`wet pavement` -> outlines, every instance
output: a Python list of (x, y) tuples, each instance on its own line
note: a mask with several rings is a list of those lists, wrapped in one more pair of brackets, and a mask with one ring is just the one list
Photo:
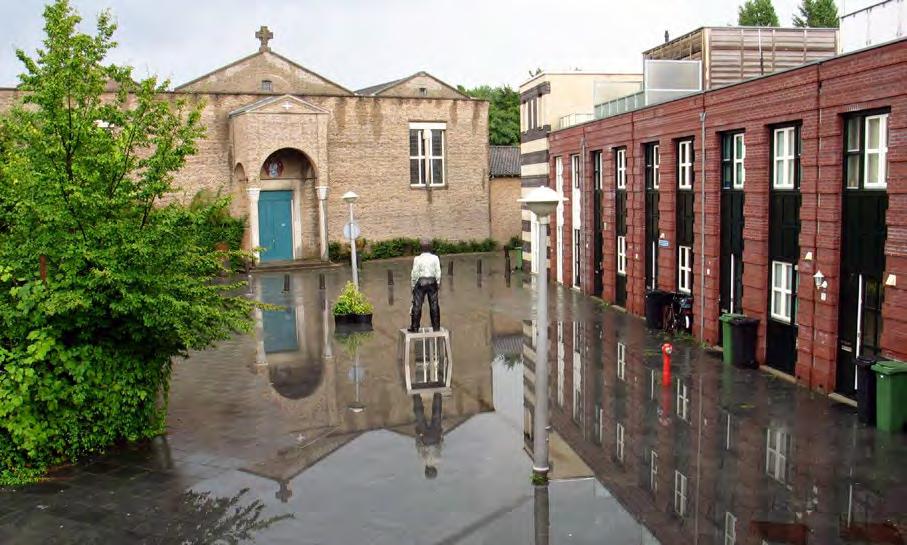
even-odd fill
[(443, 258), (442, 323), (450, 330), (453, 358), (450, 368), (420, 365), (433, 350), (428, 344), (412, 352), (411, 381), (426, 388), (414, 398), (405, 386), (399, 328), (405, 326), (409, 309), (408, 260), (368, 263), (362, 272), (363, 289), (376, 305), (372, 335), (336, 337), (329, 309), (350, 270), (325, 270), (325, 291), (319, 288), (319, 272), (292, 273), (287, 292), (283, 274), (254, 276), (250, 293), (287, 309), (257, 314), (255, 334), (237, 338), (175, 364), (167, 436), (55, 471), (45, 483), (0, 492), (0, 544), (91, 543), (497, 544), (594, 543), (624, 544), (903, 543), (907, 532), (907, 439), (859, 425), (854, 410), (759, 371), (729, 368), (694, 345), (675, 344), (671, 384), (661, 386), (661, 337), (646, 331), (643, 322), (563, 288), (551, 287), (550, 382), (552, 483), (546, 488), (530, 484), (535, 360), (532, 281), (526, 274), (505, 275), (502, 258), (475, 255)]

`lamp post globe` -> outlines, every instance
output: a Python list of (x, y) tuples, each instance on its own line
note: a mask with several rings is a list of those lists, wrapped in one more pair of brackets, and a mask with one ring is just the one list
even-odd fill
[(548, 314), (547, 310), (548, 300), (548, 288), (546, 255), (547, 251), (549, 217), (565, 199), (549, 187), (538, 187), (529, 192), (525, 197), (517, 200), (536, 215), (539, 225), (537, 240), (531, 241), (539, 251), (535, 254), (541, 262), (538, 266), (536, 302), (536, 320), (537, 328), (536, 351), (537, 357), (535, 373), (535, 404), (533, 418), (533, 474), (545, 480), (550, 469), (548, 431), (550, 417), (548, 407)]
[(347, 191), (349, 192), (344, 193), (341, 198), (348, 204), (352, 204), (357, 201), (359, 197), (356, 193), (352, 191)]

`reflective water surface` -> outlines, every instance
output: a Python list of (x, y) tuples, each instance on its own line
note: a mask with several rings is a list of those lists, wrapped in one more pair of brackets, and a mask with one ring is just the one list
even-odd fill
[(349, 275), (349, 269), (325, 270), (325, 289), (321, 291), (318, 272), (253, 276), (249, 294), (284, 309), (256, 313), (256, 331), (176, 363), (171, 394), (168, 435), (54, 472), (47, 482), (15, 490), (0, 490), (0, 544), (89, 543), (517, 544), (576, 543), (642, 544), (903, 543), (907, 528), (907, 440), (859, 425), (853, 410), (760, 372), (725, 368), (719, 359), (691, 345), (675, 344), (672, 381), (661, 384), (661, 338), (646, 331), (642, 322), (565, 289), (552, 287), (549, 334), (552, 480), (548, 487), (530, 484), (535, 360), (532, 281), (521, 274), (505, 275), (503, 260), (493, 256), (443, 258), (442, 323), (450, 332), (453, 361), (446, 362), (431, 345), (414, 348), (410, 391), (406, 386), (399, 329), (407, 325), (409, 307), (408, 260), (366, 264), (360, 280), (376, 307), (372, 334), (336, 335), (329, 307)]

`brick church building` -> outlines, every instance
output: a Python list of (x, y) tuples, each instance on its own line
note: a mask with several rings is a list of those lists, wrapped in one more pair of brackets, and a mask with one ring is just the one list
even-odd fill
[[(245, 246), (262, 248), (261, 262), (312, 259), (327, 259), (328, 242), (342, 239), (349, 212), (340, 195), (351, 190), (359, 195), (355, 213), (363, 237), (373, 240), (404, 236), (457, 239), (483, 239), (490, 236), (488, 165), (488, 102), (469, 98), (453, 87), (425, 72), (355, 91), (334, 82), (273, 51), (268, 44), (274, 34), (263, 26), (255, 35), (261, 43), (257, 52), (172, 89), (172, 94), (203, 105), (202, 118), (207, 130), (194, 155), (176, 177), (174, 199), (189, 201), (201, 190), (233, 196), (233, 213), (249, 218)], [(0, 109), (18, 98), (16, 89), (0, 89)]]

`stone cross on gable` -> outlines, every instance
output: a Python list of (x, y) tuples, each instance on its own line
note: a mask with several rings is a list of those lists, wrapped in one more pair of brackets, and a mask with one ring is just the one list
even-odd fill
[(259, 30), (255, 33), (255, 37), (260, 40), (261, 44), (259, 50), (261, 52), (269, 51), (270, 49), (268, 43), (274, 36), (273, 32), (271, 32), (267, 26), (261, 26)]

